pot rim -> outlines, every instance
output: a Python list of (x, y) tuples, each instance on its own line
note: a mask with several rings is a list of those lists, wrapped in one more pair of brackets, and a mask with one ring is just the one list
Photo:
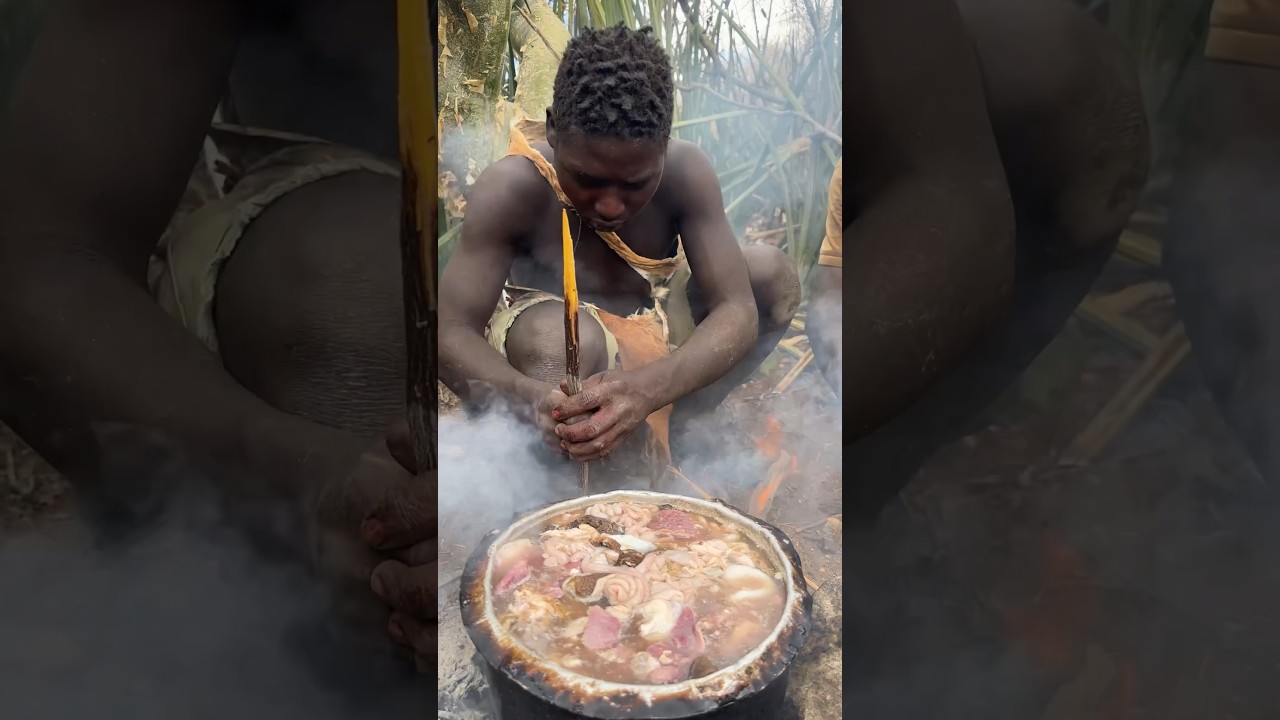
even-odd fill
[[(772, 683), (788, 669), (795, 653), (789, 653), (779, 662), (770, 662), (764, 657), (772, 648), (795, 644), (795, 634), (807, 632), (809, 599), (798, 557), (789, 539), (775, 527), (723, 502), (644, 490), (618, 490), (560, 501), (524, 513), (504, 530), (493, 530), (475, 553), (482, 556), (483, 569), (478, 588), (483, 607), (475, 622), (466, 622), (469, 634), (486, 633), (490, 642), (476, 644), (491, 666), (540, 698), (546, 695), (509, 670), (510, 665), (534, 664), (553, 681), (579, 694), (602, 698), (619, 694), (635, 696), (650, 705), (667, 700), (697, 699), (726, 702)], [(670, 504), (729, 521), (731, 525), (748, 528), (753, 542), (771, 558), (776, 574), (782, 574), (786, 595), (781, 615), (766, 637), (732, 664), (700, 678), (662, 685), (605, 681), (570, 670), (538, 654), (505, 629), (498, 620), (492, 600), (492, 588), (495, 582), (492, 560), (497, 549), (549, 517), (575, 509), (618, 500), (635, 500), (656, 504)], [(463, 582), (464, 595), (477, 578), (471, 577)], [(516, 651), (525, 657), (512, 664)], [(510, 652), (498, 650), (502, 645), (510, 645)], [(764, 661), (765, 665), (752, 671), (753, 666)]]

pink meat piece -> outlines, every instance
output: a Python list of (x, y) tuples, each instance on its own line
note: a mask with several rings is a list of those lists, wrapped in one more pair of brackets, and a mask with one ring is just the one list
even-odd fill
[(687, 678), (689, 665), (685, 663), (678, 663), (659, 667), (651, 671), (648, 676), (648, 681), (653, 684), (669, 684), (679, 682)]
[(690, 538), (696, 536), (698, 527), (686, 512), (675, 509), (666, 509), (658, 512), (650, 521), (648, 526), (654, 530), (663, 531), (675, 538)]
[(594, 650), (605, 649), (617, 645), (620, 641), (621, 624), (619, 620), (597, 606), (593, 606), (588, 609), (586, 628), (583, 633), (582, 640), (584, 647)]
[(529, 564), (527, 560), (522, 559), (504, 575), (495, 589), (495, 593), (502, 594), (511, 590), (528, 580), (530, 575), (529, 568)]
[(663, 645), (655, 643), (650, 646), (647, 650), (649, 654), (656, 658), (661, 656), (666, 649)]
[(544, 592), (545, 595), (552, 599), (559, 599), (563, 597), (564, 593), (563, 588), (554, 585), (547, 588)]
[(673, 650), (684, 657), (691, 658), (701, 653), (705, 648), (705, 642), (696, 624), (697, 619), (691, 607), (685, 606), (678, 616), (669, 639)]

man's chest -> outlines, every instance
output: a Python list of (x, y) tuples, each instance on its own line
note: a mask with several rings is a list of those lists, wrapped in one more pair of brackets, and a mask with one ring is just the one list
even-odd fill
[[(574, 249), (575, 268), (579, 289), (584, 299), (595, 302), (608, 298), (628, 299), (647, 298), (650, 292), (649, 282), (642, 276), (588, 226), (582, 225), (574, 213), (569, 213), (569, 236)], [(546, 213), (535, 231), (527, 237), (526, 244), (513, 263), (513, 279), (522, 284), (531, 282), (548, 291), (559, 291), (563, 276), (563, 227), (559, 212), (553, 210)], [(675, 256), (678, 248), (678, 224), (674, 215), (667, 207), (650, 205), (616, 233), (633, 252), (643, 257), (658, 259)]]

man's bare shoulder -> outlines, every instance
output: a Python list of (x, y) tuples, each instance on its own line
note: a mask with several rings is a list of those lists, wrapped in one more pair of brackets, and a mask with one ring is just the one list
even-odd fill
[(685, 171), (698, 167), (709, 167), (711, 163), (710, 157), (698, 144), (685, 140), (674, 138), (669, 141), (666, 153), (667, 170)]
[(506, 156), (492, 163), (484, 169), (476, 180), (467, 199), (467, 217), (486, 217), (488, 222), (499, 223), (503, 226), (516, 227), (536, 218), (554, 197), (553, 190), (529, 159), (517, 156)]
[[(540, 174), (531, 160), (517, 156), (506, 156), (492, 163), (483, 170), (473, 186), (473, 193), (479, 192), (482, 188), (489, 191), (502, 191), (512, 203), (546, 196), (551, 190), (549, 183)], [(502, 198), (489, 198), (493, 200)]]
[[(719, 180), (710, 157), (702, 147), (692, 142), (673, 138), (669, 143), (666, 154), (662, 185), (663, 195), (682, 208), (702, 202), (718, 202), (719, 194)], [(714, 194), (708, 191), (715, 189)]]

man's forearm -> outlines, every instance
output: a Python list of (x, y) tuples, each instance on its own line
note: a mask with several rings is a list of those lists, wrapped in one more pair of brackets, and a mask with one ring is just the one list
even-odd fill
[(641, 378), (641, 384), (652, 392), (652, 404), (654, 410), (664, 407), (711, 384), (726, 374), (748, 354), (757, 337), (759, 319), (753, 303), (725, 303), (711, 310), (706, 319), (697, 326), (689, 339), (667, 357), (635, 370), (635, 374)]
[(442, 323), (439, 335), (440, 348), (439, 361), (439, 373), (443, 382), (461, 396), (470, 400), (481, 402), (488, 400), (483, 395), (496, 396), (511, 404), (517, 412), (522, 412), (555, 387), (555, 383), (548, 383), (529, 377), (514, 369), (504, 357), (494, 349), (480, 333), (467, 326)]
[(844, 364), (844, 381), (851, 389), (845, 420), (856, 438), (872, 431), (917, 400), (937, 376), (953, 366), (995, 323), (1012, 291), (1014, 272), (1012, 209), (1007, 198), (967, 187), (960, 173), (953, 179), (927, 179), (900, 181), (873, 199), (846, 232), (846, 254), (851, 276), (845, 281), (844, 304), (851, 312), (843, 318), (843, 331), (849, 355)]
[[(212, 355), (161, 310), (141, 287), (103, 260), (67, 253), (24, 253), (20, 258), (9, 253), (0, 267), (0, 370), (5, 376), (4, 386), (12, 394), (3, 419), (56, 465), (73, 476), (94, 470), (79, 465), (94, 453), (92, 433), (94, 423), (121, 423), (164, 433), (232, 467), (247, 468), (260, 462), (283, 469), (292, 462), (287, 447), (280, 458), (256, 458), (246, 442), (249, 433), (261, 431), (275, 433), (306, 422), (275, 410), (235, 382)], [(291, 492), (284, 475), (261, 478), (283, 486), (262, 488), (243, 473), (246, 485), (238, 489), (256, 493), (269, 489)]]

